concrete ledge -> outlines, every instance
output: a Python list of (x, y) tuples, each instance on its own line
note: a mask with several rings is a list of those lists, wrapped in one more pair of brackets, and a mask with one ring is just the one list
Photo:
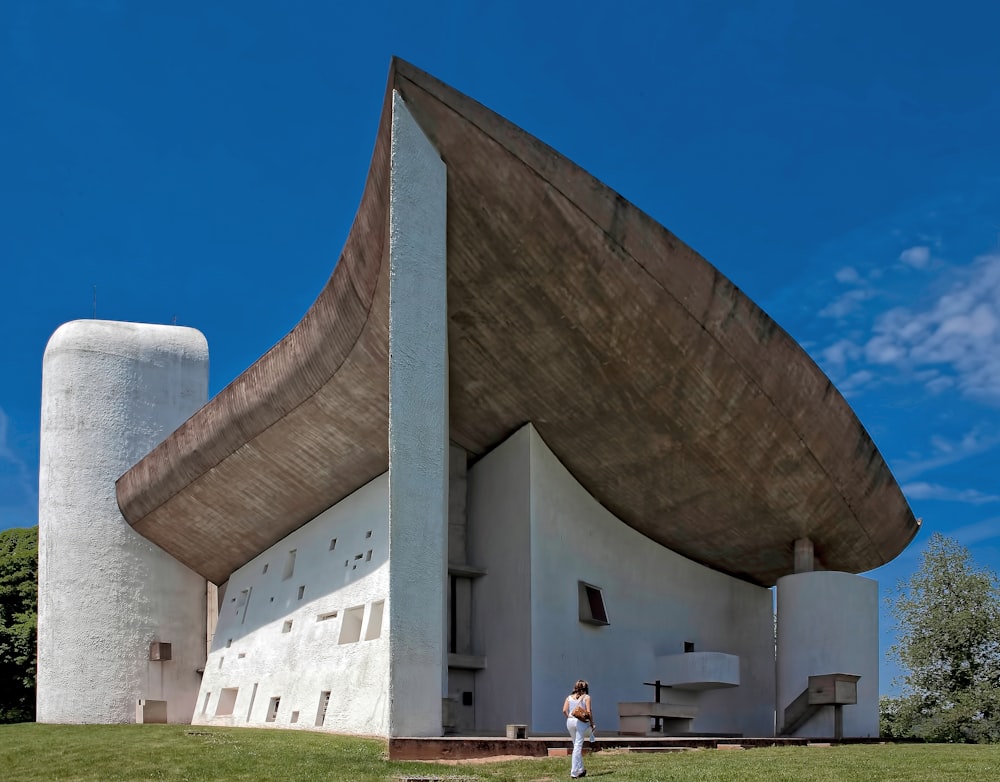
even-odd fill
[(699, 690), (738, 686), (740, 681), (738, 656), (719, 652), (689, 652), (687, 653), (661, 656), (656, 659), (656, 669), (663, 685), (678, 689)]
[[(562, 735), (515, 740), (509, 740), (499, 737), (396, 737), (388, 740), (388, 755), (390, 760), (457, 760), (512, 755), (535, 757), (561, 756), (559, 751), (571, 752), (572, 742)], [(627, 737), (602, 735), (595, 744), (596, 751), (615, 749), (639, 752), (691, 749), (714, 749), (726, 747), (740, 747), (747, 749), (762, 747), (817, 745), (817, 739), (761, 737), (757, 738), (692, 736), (686, 737)], [(849, 744), (879, 744), (884, 742), (879, 738), (861, 739), (828, 740), (830, 745)], [(590, 752), (589, 741), (584, 748)]]
[(694, 705), (662, 702), (618, 702), (618, 717), (634, 717), (638, 716), (651, 718), (656, 717), (688, 719), (693, 719), (698, 714), (698, 707)]

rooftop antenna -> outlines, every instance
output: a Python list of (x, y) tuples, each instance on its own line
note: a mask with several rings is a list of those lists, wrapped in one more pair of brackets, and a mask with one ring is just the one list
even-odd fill
[(96, 283), (93, 287), (93, 318), (96, 319), (97, 303), (97, 288)]

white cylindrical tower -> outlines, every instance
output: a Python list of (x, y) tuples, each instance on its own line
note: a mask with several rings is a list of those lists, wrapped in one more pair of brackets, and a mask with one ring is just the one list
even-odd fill
[(206, 652), (206, 581), (133, 530), (119, 513), (114, 481), (207, 401), (208, 351), (204, 335), (192, 328), (89, 320), (66, 323), (51, 336), (43, 360), (39, 495), (39, 565), (37, 721), (52, 723), (121, 723), (138, 721), (191, 722)]
[[(817, 571), (792, 574), (778, 579), (777, 590), (776, 720), (778, 731), (782, 728), (786, 708), (807, 688), (809, 677), (831, 674), (846, 674), (860, 677), (857, 682), (857, 704), (842, 706), (843, 737), (875, 737), (879, 736), (878, 629), (878, 584), (870, 579), (842, 572)], [(823, 706), (793, 734), (802, 737), (830, 738), (835, 735), (835, 711), (833, 706)]]

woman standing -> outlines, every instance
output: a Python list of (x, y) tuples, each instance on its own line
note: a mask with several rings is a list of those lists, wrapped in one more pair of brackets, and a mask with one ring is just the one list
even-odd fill
[(570, 777), (575, 779), (586, 776), (586, 771), (583, 764), (582, 751), (585, 735), (588, 729), (593, 730), (592, 705), (587, 681), (580, 679), (575, 684), (572, 692), (564, 701), (563, 712), (567, 720), (566, 725), (570, 736), (573, 741), (572, 761)]

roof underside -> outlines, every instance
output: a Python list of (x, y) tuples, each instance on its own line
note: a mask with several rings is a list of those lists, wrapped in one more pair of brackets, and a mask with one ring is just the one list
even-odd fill
[(329, 282), (303, 319), (287, 336), (118, 481), (118, 504), (133, 527), (206, 578), (221, 584), (232, 571), (388, 468), (388, 193), (391, 92), (397, 90), (447, 166), (450, 438), (476, 458), (529, 421), (578, 481), (614, 514), (651, 539), (708, 566), (765, 586), (792, 570), (793, 540), (809, 537), (824, 568), (861, 573), (891, 560), (911, 541), (918, 525), (881, 455), (841, 395), (798, 345), (722, 274), (645, 214), (553, 150), (473, 101), (398, 59), (393, 63), (369, 175), (352, 230)]

